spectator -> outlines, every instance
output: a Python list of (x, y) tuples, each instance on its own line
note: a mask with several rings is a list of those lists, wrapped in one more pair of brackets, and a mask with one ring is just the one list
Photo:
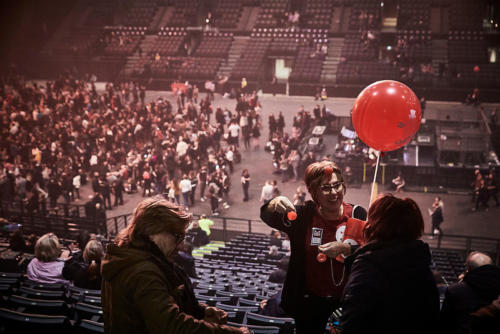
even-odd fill
[(289, 259), (285, 257), (286, 258), (281, 258), (278, 264), (277, 269), (272, 272), (269, 277), (269, 282), (276, 283), (280, 283), (280, 284), (284, 283), (286, 276), (286, 274), (288, 269)]
[[(368, 331), (379, 333), (415, 333), (434, 332), (438, 324), (439, 310), (439, 294), (431, 269), (431, 254), (428, 245), (419, 239), (422, 235), (424, 228), (423, 218), (417, 203), (410, 198), (400, 199), (390, 195), (383, 195), (371, 204), (368, 214), (368, 219), (364, 229), (366, 244), (345, 261), (346, 268), (351, 267), (351, 274), (343, 292), (342, 313), (340, 324), (344, 333), (363, 333)], [(407, 283), (411, 281), (411, 289), (407, 289)]]
[(198, 184), (198, 179), (194, 172), (194, 171), (191, 170), (188, 175), (191, 183), (190, 200), (192, 206), (194, 206), (195, 201), (195, 197), (196, 191)]
[(188, 230), (189, 238), (190, 243), (195, 247), (200, 247), (205, 245), (209, 243), (210, 242), (207, 234), (206, 231), (201, 228), (198, 222), (193, 222)]
[(293, 203), (294, 206), (301, 206), (305, 204), (306, 196), (307, 195), (305, 191), (304, 192), (301, 186), (299, 186), (296, 191), (293, 198), (294, 202)]
[(441, 238), (443, 234), (442, 230), (440, 227), (441, 223), (444, 221), (443, 214), (443, 210), (444, 204), (440, 197), (436, 196), (432, 205), (432, 209), (429, 209), (429, 213), (431, 217), (432, 226), (432, 230), (431, 233), (433, 238), (436, 233), (438, 233), (439, 237)]
[(248, 333), (248, 331), (224, 326), (227, 315), (224, 311), (197, 303), (191, 283), (185, 272), (173, 264), (171, 259), (182, 244), (185, 236), (185, 229), (191, 218), (189, 214), (174, 204), (164, 200), (155, 198), (142, 201), (135, 210), (132, 222), (116, 237), (116, 244), (108, 245), (107, 252), (102, 265), (103, 286), (102, 291), (102, 300), (105, 331), (109, 333), (168, 333), (180, 332), (193, 333), (197, 332), (228, 333)]
[(404, 192), (403, 189), (405, 185), (405, 181), (401, 175), (398, 175), (397, 177), (392, 180), (392, 183), (395, 188), (396, 192)]
[(474, 203), (475, 203), (477, 199), (477, 195), (479, 191), (479, 189), (481, 185), (481, 180), (483, 180), (483, 177), (479, 169), (475, 169), (474, 172), (474, 180), (471, 184), (472, 190), (472, 197), (471, 201)]
[(272, 246), (281, 247), (282, 242), (282, 238), (281, 233), (279, 230), (275, 230), (273, 229), (271, 233), (270, 244)]
[(280, 254), (278, 250), (278, 247), (273, 245), (274, 246), (270, 246), (269, 251), (265, 256), (265, 259), (274, 261), (279, 260), (283, 257), (283, 254)]
[[(278, 229), (288, 234), (291, 242), (291, 253), (290, 264), (283, 290), (282, 308), (295, 319), (297, 333), (324, 333), (327, 321), (332, 312), (339, 306), (340, 297), (345, 283), (344, 267), (342, 263), (334, 259), (341, 254), (350, 255), (353, 246), (342, 242), (342, 239), (336, 240), (337, 228), (349, 224), (349, 229), (359, 230), (362, 225), (361, 221), (351, 219), (353, 210), (353, 206), (342, 201), (346, 190), (341, 171), (333, 162), (325, 160), (308, 166), (305, 173), (305, 182), (313, 201), (307, 201), (305, 206), (294, 206), (285, 196), (279, 196), (264, 204), (261, 209), (261, 219), (272, 228)], [(287, 211), (296, 211), (297, 219), (292, 222), (287, 220), (284, 216)], [(324, 253), (330, 258), (330, 262), (317, 262), (318, 251)], [(358, 234), (352, 236), (360, 244), (362, 236)]]
[(251, 181), (250, 175), (247, 168), (242, 171), (241, 177), (241, 181), (243, 192), (243, 201), (245, 202), (249, 200), (249, 193), (250, 179)]
[(210, 228), (214, 225), (214, 224), (213, 220), (206, 218), (208, 217), (204, 214), (203, 213), (200, 217), (200, 220), (199, 218), (198, 223), (200, 227), (207, 235), (208, 236), (210, 236), (211, 232)]
[(174, 260), (178, 265), (182, 267), (187, 275), (192, 278), (198, 278), (195, 268), (195, 261), (193, 255), (192, 257), (193, 246), (190, 242), (185, 241), (182, 248), (179, 251), (175, 257)]
[(59, 243), (59, 240), (55, 234), (51, 233), (47, 233), (40, 237), (35, 244), (35, 256), (28, 265), (27, 270), (27, 275), (28, 279), (41, 283), (57, 283), (70, 284), (70, 282), (63, 277), (62, 272), (64, 265), (66, 256), (70, 253), (66, 251), (61, 254), (61, 247)]
[(113, 185), (114, 199), (114, 206), (117, 207), (118, 205), (122, 205), (124, 204), (123, 199), (123, 193), (125, 190), (125, 188), (121, 177), (120, 176), (114, 181)]
[(486, 254), (479, 252), (471, 252), (467, 258), (466, 263), (466, 271), (462, 278), (459, 282), (448, 286), (441, 311), (441, 333), (452, 333), (456, 334), (469, 333), (469, 325), (471, 318), (470, 314), (477, 311), (482, 307), (489, 305), (497, 298), (500, 293), (500, 268), (494, 266), (491, 258)]
[(34, 249), (32, 244), (31, 246), (30, 243), (26, 239), (21, 229), (18, 229), (13, 232), (12, 233), (9, 240), (9, 248), (13, 251), (20, 252), (33, 253)]
[(265, 181), (265, 183), (262, 189), (260, 199), (261, 202), (265, 203), (273, 198), (273, 192), (274, 188), (271, 182), (269, 181)]
[(259, 314), (272, 317), (288, 317), (288, 316), (281, 306), (282, 293), (281, 289), (280, 291), (272, 296), (268, 299), (262, 300), (261, 304), (260, 302), (260, 307)]
[(104, 252), (103, 247), (100, 241), (93, 239), (91, 239), (86, 245), (83, 251), (83, 257), (71, 257), (65, 264), (62, 273), (64, 278), (73, 282), (75, 286), (86, 289), (101, 290), (101, 279), (100, 269), (101, 261), (104, 256)]
[(476, 211), (479, 209), (479, 205), (482, 204), (482, 205), (485, 209), (487, 212), (489, 207), (488, 202), (488, 190), (486, 184), (485, 179), (481, 178), (479, 182), (479, 188), (475, 188), (475, 197), (476, 199), (474, 208), (472, 208), (472, 211)]
[(490, 170), (488, 175), (486, 177), (486, 185), (488, 193), (488, 201), (490, 199), (489, 198), (493, 198), (495, 200), (496, 206), (500, 206), (500, 203), (497, 196), (498, 189), (497, 186), (494, 171)]
[(184, 203), (186, 210), (189, 210), (190, 202), (190, 198), (192, 187), (191, 181), (188, 177), (187, 174), (182, 175), (182, 179), (179, 184), (181, 193), (183, 197)]

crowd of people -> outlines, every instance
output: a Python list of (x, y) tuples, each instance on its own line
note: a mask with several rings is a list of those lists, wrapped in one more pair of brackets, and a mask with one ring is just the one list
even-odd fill
[[(217, 214), (219, 200), (224, 199), (223, 208), (229, 208), (230, 175), (241, 158), (239, 150), (240, 138), (246, 149), (258, 149), (261, 123), (258, 99), (256, 92), (238, 95), (235, 111), (213, 107), (210, 94), (199, 100), (196, 86), (178, 95), (177, 109), (168, 100), (161, 98), (149, 103), (145, 103), (145, 87), (133, 82), (106, 85), (105, 92), (99, 94), (90, 78), (77, 79), (68, 74), (42, 85), (26, 82), (22, 76), (13, 75), (5, 79), (0, 90), (1, 114), (1, 153), (0, 185), (2, 201), (22, 200), (31, 214), (47, 214), (62, 196), (66, 203), (82, 200), (79, 189), (90, 181), (93, 190), (92, 205), (102, 211), (123, 204), (123, 194), (141, 191), (143, 196), (162, 194), (171, 200), (188, 208), (195, 205), (195, 191), (199, 189), (201, 201), (211, 198), (212, 213)], [(210, 122), (212, 113), (216, 122)]]

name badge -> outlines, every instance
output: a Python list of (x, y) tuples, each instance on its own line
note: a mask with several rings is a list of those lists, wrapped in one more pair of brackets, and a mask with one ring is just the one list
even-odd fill
[(322, 244), (322, 239), (323, 229), (321, 228), (314, 228), (313, 226), (312, 231), (311, 242), (311, 246), (318, 246)]

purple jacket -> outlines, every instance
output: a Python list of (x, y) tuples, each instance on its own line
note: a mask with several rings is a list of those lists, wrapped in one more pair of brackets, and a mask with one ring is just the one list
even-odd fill
[(34, 257), (28, 265), (27, 269), (27, 273), (28, 279), (38, 282), (43, 283), (56, 283), (71, 284), (71, 282), (63, 278), (62, 274), (62, 270), (64, 266), (65, 261), (62, 259), (58, 259), (54, 261), (49, 262), (45, 262), (41, 261)]

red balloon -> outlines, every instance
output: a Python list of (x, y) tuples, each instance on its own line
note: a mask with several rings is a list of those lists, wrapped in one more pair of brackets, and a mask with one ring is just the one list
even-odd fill
[(297, 216), (297, 213), (294, 211), (289, 211), (287, 214), (287, 216), (288, 220), (292, 221), (296, 220)]
[(358, 136), (365, 144), (377, 150), (385, 152), (395, 150), (409, 143), (419, 128), (421, 120), (421, 109), (419, 100), (413, 91), (408, 87), (400, 82), (389, 80), (384, 80), (373, 83), (364, 89), (358, 96), (354, 104), (352, 112), (352, 122)]
[(477, 64), (476, 66), (474, 66), (473, 70), (476, 74), (477, 73), (480, 71), (480, 68)]

